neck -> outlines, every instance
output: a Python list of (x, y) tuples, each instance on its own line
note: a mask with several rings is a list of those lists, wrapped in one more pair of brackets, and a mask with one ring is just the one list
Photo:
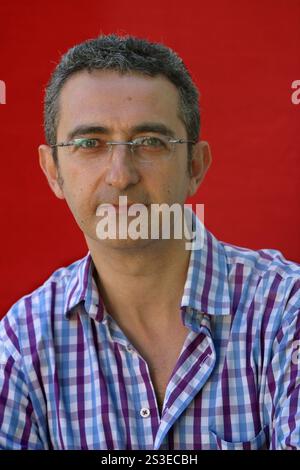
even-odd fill
[(159, 325), (168, 327), (174, 319), (174, 315), (178, 314), (189, 262), (190, 252), (185, 249), (184, 240), (157, 240), (147, 245), (136, 247), (118, 247), (101, 246), (93, 240), (87, 238), (87, 242), (97, 273), (97, 283), (100, 294), (104, 301), (107, 310), (114, 318), (122, 323), (123, 318), (137, 325), (146, 325), (156, 324), (159, 317)]

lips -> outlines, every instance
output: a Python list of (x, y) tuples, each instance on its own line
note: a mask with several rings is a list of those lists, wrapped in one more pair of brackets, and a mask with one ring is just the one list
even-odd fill
[(148, 208), (148, 205), (142, 203), (136, 202), (127, 202), (127, 204), (122, 204), (104, 203), (99, 205), (98, 208), (100, 207), (104, 209), (104, 208), (108, 210), (112, 210), (113, 207), (116, 212), (128, 212), (128, 211), (131, 206), (135, 206), (134, 208), (136, 209), (144, 207)]
[(127, 207), (125, 206), (130, 207), (132, 205), (136, 204), (140, 204), (142, 203), (134, 202), (130, 203), (130, 202), (126, 204), (119, 204), (121, 205), (117, 204), (111, 204), (115, 207)]
[(136, 203), (130, 203), (122, 205), (114, 204), (113, 205), (116, 211), (119, 212), (127, 212), (130, 207), (132, 206), (136, 209), (143, 207), (148, 207), (144, 204), (135, 202)]

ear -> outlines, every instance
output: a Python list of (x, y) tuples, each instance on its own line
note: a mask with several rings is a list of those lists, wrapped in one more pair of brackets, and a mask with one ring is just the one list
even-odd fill
[(204, 141), (200, 141), (194, 146), (193, 151), (193, 156), (191, 161), (190, 176), (190, 182), (189, 187), (188, 196), (193, 196), (197, 191), (210, 165), (212, 160), (210, 148), (208, 142)]
[(64, 199), (64, 196), (61, 179), (59, 171), (59, 166), (58, 162), (55, 162), (52, 154), (52, 150), (50, 146), (46, 145), (40, 145), (38, 149), (39, 153), (39, 160), (40, 166), (42, 170), (46, 177), (50, 187), (56, 196), (60, 199)]

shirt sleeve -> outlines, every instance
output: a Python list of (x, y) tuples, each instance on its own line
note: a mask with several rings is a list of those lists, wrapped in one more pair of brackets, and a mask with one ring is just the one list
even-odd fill
[[(45, 448), (39, 436), (37, 423), (35, 419), (34, 412), (30, 399), (26, 382), (25, 375), (22, 370), (22, 359), (17, 349), (9, 351), (5, 346), (3, 339), (0, 339), (0, 450), (15, 450), (28, 449), (37, 450)], [(11, 342), (11, 348), (14, 347)]]
[(287, 304), (285, 311), (285, 318), (277, 334), (273, 345), (272, 358), (267, 371), (267, 404), (270, 427), (270, 450), (300, 450), (300, 310), (299, 306), (300, 300), (300, 282), (295, 287), (293, 295)]

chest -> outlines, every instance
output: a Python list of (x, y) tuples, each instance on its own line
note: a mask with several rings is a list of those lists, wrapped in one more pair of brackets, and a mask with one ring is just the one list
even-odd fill
[(169, 382), (177, 360), (177, 356), (176, 358), (168, 364), (163, 360), (156, 362), (151, 362), (150, 365), (148, 360), (148, 365), (152, 382), (155, 392), (158, 406), (160, 411), (162, 411), (166, 390), (167, 386)]
[(166, 389), (172, 374), (190, 330), (180, 322), (176, 322), (168, 328), (162, 328), (159, 330), (155, 329), (135, 328), (131, 325), (126, 324), (124, 330), (128, 339), (145, 361), (147, 364), (151, 380), (156, 396), (158, 406), (161, 411), (164, 400)]
[(165, 340), (164, 344), (160, 344), (156, 343), (149, 347), (143, 347), (141, 353), (147, 363), (152, 382), (160, 411), (162, 410), (164, 400), (167, 387), (183, 346), (186, 335), (186, 333), (177, 338), (172, 338), (172, 341)]

